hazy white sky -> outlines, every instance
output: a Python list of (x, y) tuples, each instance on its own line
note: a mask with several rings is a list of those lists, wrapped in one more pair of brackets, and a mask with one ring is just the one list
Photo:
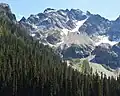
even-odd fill
[(113, 20), (117, 18), (120, 14), (120, 0), (0, 0), (0, 2), (4, 2), (9, 4), (11, 8), (13, 13), (15, 13), (18, 19), (22, 17), (23, 16), (27, 17), (31, 14), (39, 13), (44, 11), (44, 9), (48, 7), (57, 9), (61, 9), (61, 8), (65, 9), (69, 8), (68, 9), (74, 8), (81, 9), (83, 11), (90, 11), (92, 13), (96, 14), (100, 14), (100, 15), (109, 19), (112, 19)]

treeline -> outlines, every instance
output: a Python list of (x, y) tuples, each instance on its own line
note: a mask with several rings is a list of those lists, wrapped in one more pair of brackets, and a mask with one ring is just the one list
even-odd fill
[(74, 69), (70, 67), (68, 67), (66, 63), (62, 63), (60, 59), (52, 49), (39, 43), (38, 41), (31, 40), (25, 35), (24, 31), (21, 31), (21, 29), (17, 27), (14, 27), (13, 24), (9, 24), (4, 21), (5, 22), (1, 21), (0, 22), (3, 22), (1, 27), (1, 24), (0, 27), (0, 96), (120, 96), (120, 78), (118, 77), (116, 81), (116, 79), (112, 77), (107, 78), (106, 76), (101, 73), (101, 77), (96, 73), (95, 75), (91, 74), (87, 74), (81, 73)]

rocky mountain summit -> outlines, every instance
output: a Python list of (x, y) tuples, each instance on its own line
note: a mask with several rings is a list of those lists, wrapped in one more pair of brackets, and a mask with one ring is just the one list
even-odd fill
[[(84, 12), (78, 9), (73, 9), (69, 10), (67, 9), (63, 10), (63, 9), (58, 10), (50, 8), (46, 8), (43, 13), (39, 13), (35, 15), (30, 15), (27, 19), (24, 17), (19, 21), (24, 27), (30, 30), (30, 35), (37, 39), (41, 42), (45, 44), (49, 45), (52, 47), (54, 47), (64, 54), (67, 52), (64, 50), (68, 50), (72, 48), (74, 49), (76, 56), (74, 57), (84, 57), (84, 56), (78, 56), (78, 54), (82, 52), (85, 56), (88, 56), (84, 54), (90, 54), (95, 47), (102, 43), (108, 43), (111, 45), (113, 45), (119, 42), (119, 29), (120, 21), (118, 17), (115, 21), (111, 21), (97, 14), (92, 14), (89, 12)], [(77, 47), (77, 50), (79, 47), (79, 52), (77, 51), (75, 51), (76, 48), (73, 48), (73, 46), (74, 45), (78, 45)], [(70, 56), (66, 55), (71, 58), (75, 56)], [(85, 52), (88, 51), (87, 53)], [(84, 52), (83, 50), (84, 48)]]
[(36, 40), (39, 40), (39, 42), (54, 48), (60, 54), (62, 58), (66, 59), (75, 58), (85, 58), (92, 55), (96, 56), (89, 61), (102, 64), (105, 64), (113, 68), (115, 68), (120, 67), (119, 61), (120, 57), (120, 53), (119, 49), (120, 49), (119, 45), (120, 37), (120, 17), (118, 17), (115, 21), (111, 21), (97, 14), (93, 14), (89, 12), (84, 12), (78, 9), (67, 9), (63, 10), (63, 9), (58, 10), (50, 8), (45, 9), (43, 13), (39, 13), (35, 15), (31, 15), (27, 18), (23, 17), (18, 23), (16, 20), (16, 16), (12, 13), (8, 4), (1, 3), (0, 6), (0, 17), (3, 19), (7, 18), (10, 22), (14, 22), (14, 24), (10, 23), (13, 25), (15, 24), (20, 27), (28, 31), (25, 31)]
[[(36, 38), (37, 39), (41, 39), (41, 37), (43, 42), (44, 40), (44, 43), (50, 43), (51, 46), (51, 44), (54, 46), (59, 45), (64, 42), (63, 38), (61, 38), (66, 36), (66, 38), (69, 34), (76, 33), (79, 37), (81, 34), (89, 38), (94, 41), (94, 39), (97, 40), (96, 38), (99, 36), (107, 36), (110, 42), (111, 41), (115, 41), (119, 42), (119, 35), (115, 35), (118, 34), (119, 34), (119, 27), (120, 21), (118, 17), (115, 21), (111, 21), (109, 20), (104, 18), (97, 14), (92, 14), (89, 12), (84, 12), (78, 9), (74, 9), (68, 10), (69, 9), (64, 10), (62, 9), (58, 10), (49, 8), (46, 9), (45, 9), (43, 13), (39, 13), (35, 15), (29, 15), (31, 16), (26, 19), (24, 16), (19, 22), (24, 26), (27, 27), (30, 31), (30, 35)], [(59, 34), (59, 36), (56, 36), (56, 34)], [(75, 41), (74, 43), (76, 44)]]

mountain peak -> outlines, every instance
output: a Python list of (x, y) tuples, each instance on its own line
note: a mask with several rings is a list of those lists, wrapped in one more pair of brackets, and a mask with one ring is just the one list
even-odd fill
[(56, 10), (52, 8), (48, 8), (44, 10), (44, 13), (47, 13), (56, 11)]
[(120, 14), (119, 16), (116, 20), (116, 21), (120, 21)]
[(11, 11), (9, 5), (5, 3), (0, 3), (0, 8), (4, 9), (6, 11)]
[(5, 3), (0, 3), (0, 8), (1, 6), (5, 8), (8, 7), (9, 7), (9, 5)]
[(76, 11), (83, 12), (79, 9), (73, 9), (72, 7), (71, 11)]
[(91, 14), (89, 11), (86, 11), (87, 16), (88, 15), (92, 15)]
[(21, 22), (25, 22), (26, 21), (26, 17), (25, 19), (24, 15), (20, 21)]
[(5, 17), (11, 21), (12, 21), (16, 22), (16, 18), (14, 14), (12, 13), (9, 5), (5, 3), (0, 3), (0, 16), (2, 16), (2, 18)]

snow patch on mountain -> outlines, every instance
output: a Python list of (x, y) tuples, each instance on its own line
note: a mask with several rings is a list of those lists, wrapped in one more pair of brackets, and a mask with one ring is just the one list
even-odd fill
[[(67, 37), (69, 30), (65, 28), (66, 29), (62, 29), (63, 32)], [(62, 32), (61, 34), (63, 35)]]
[(39, 16), (38, 15), (34, 16), (38, 19), (39, 19)]
[(72, 21), (75, 22), (76, 26), (74, 29), (70, 30), (66, 28), (62, 29), (63, 33), (61, 33), (62, 37), (64, 32), (65, 35), (67, 36), (69, 32), (78, 32), (80, 27), (85, 23), (88, 18), (85, 19), (80, 21), (74, 20), (76, 21)]
[(29, 34), (33, 37), (37, 34), (32, 33), (34, 34)]
[(72, 28), (72, 32), (76, 32), (80, 30), (78, 29), (85, 23), (88, 18), (80, 21), (74, 21), (76, 22), (76, 26), (73, 30)]
[(64, 40), (62, 40), (62, 41), (56, 44), (55, 47), (57, 47), (64, 43)]
[(98, 40), (99, 39), (95, 44), (97, 46), (101, 44), (102, 43), (107, 43), (111, 45), (112, 46), (118, 43), (119, 42), (114, 41), (110, 41), (108, 38), (108, 36), (98, 36)]
[(32, 24), (32, 27), (35, 29), (37, 29), (37, 26), (34, 24)]

